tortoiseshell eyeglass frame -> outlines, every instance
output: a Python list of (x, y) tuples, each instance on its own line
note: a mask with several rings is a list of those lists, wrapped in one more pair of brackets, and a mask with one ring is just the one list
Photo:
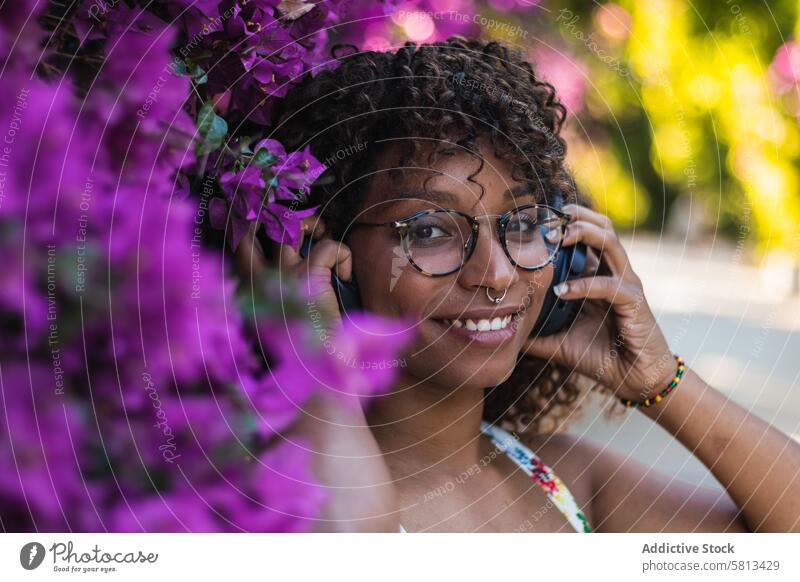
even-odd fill
[[(560, 251), (567, 227), (571, 219), (571, 215), (548, 205), (538, 204), (527, 204), (515, 208), (503, 214), (491, 214), (472, 216), (454, 209), (432, 209), (419, 211), (409, 216), (395, 221), (383, 222), (356, 222), (350, 227), (392, 227), (398, 232), (403, 250), (410, 264), (423, 275), (433, 277), (438, 277), (450, 275), (460, 270), (472, 256), (477, 243), (481, 218), (496, 218), (496, 232), (504, 252), (511, 263), (516, 267), (526, 271), (535, 271), (543, 268), (554, 261)], [(467, 220), (471, 226), (472, 233), (464, 245), (463, 259), (459, 266), (447, 272), (441, 273), (431, 273), (422, 268), (414, 261), (411, 253), (408, 248), (407, 235), (412, 223), (419, 218), (438, 213), (447, 213), (459, 215)], [(561, 234), (556, 246), (548, 260), (539, 265), (528, 267), (521, 265), (514, 260), (508, 250), (506, 240), (506, 227), (513, 216), (522, 210), (536, 209), (538, 214), (539, 210), (544, 209), (554, 214), (560, 224)]]

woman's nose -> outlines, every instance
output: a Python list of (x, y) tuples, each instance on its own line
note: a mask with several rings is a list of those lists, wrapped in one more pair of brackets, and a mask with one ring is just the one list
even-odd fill
[(466, 288), (471, 290), (480, 286), (496, 289), (507, 289), (515, 282), (519, 275), (517, 270), (506, 255), (494, 229), (482, 225), (472, 255), (466, 262), (459, 275), (459, 281)]

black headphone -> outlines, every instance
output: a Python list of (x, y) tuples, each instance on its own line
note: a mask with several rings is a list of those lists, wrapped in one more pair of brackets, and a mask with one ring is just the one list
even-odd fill
[[(587, 251), (585, 244), (579, 243), (569, 247), (562, 247), (557, 254), (553, 262), (553, 276), (552, 283), (547, 289), (539, 317), (532, 331), (532, 335), (539, 336), (545, 336), (554, 334), (568, 327), (577, 315), (578, 307), (578, 300), (567, 300), (561, 299), (554, 293), (554, 287), (563, 282), (581, 276), (585, 266)], [(553, 206), (558, 210), (563, 209), (563, 194), (557, 189), (553, 197)]]

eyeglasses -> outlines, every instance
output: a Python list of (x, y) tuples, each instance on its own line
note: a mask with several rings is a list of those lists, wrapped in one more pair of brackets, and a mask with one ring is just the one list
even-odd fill
[(434, 209), (420, 211), (400, 220), (383, 223), (357, 222), (352, 227), (393, 227), (398, 232), (403, 250), (410, 263), (423, 274), (429, 276), (445, 276), (460, 270), (472, 255), (478, 239), (480, 218), (496, 218), (496, 233), (505, 253), (513, 265), (527, 271), (538, 270), (553, 262), (561, 247), (571, 216), (546, 205), (530, 204), (517, 207), (501, 215), (470, 216), (459, 211), (448, 209)]

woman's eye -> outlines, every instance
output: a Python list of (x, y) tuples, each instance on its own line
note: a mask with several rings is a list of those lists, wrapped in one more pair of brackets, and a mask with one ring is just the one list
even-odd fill
[(530, 217), (517, 217), (510, 220), (506, 226), (506, 230), (512, 232), (519, 234), (528, 234), (534, 231), (536, 225), (534, 220)]
[(448, 236), (446, 232), (441, 228), (435, 225), (427, 224), (422, 225), (415, 225), (411, 231), (411, 235), (414, 239), (423, 240), (428, 240)]

